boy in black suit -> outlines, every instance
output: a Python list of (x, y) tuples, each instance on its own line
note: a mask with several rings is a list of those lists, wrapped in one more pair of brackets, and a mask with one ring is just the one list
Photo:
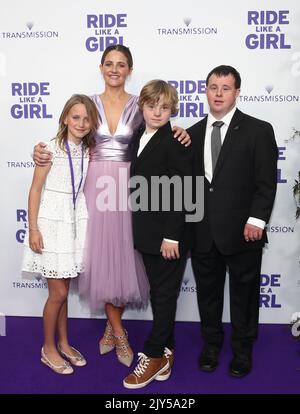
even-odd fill
[[(143, 192), (139, 191), (139, 196), (132, 192), (131, 202), (143, 201), (140, 206), (132, 205), (133, 215), (133, 231), (135, 247), (142, 255), (150, 285), (151, 302), (153, 315), (153, 326), (149, 337), (144, 346), (143, 353), (139, 353), (139, 361), (134, 371), (124, 379), (123, 384), (126, 388), (136, 389), (144, 387), (153, 380), (165, 380), (169, 378), (174, 357), (174, 338), (173, 334), (177, 299), (186, 262), (186, 255), (190, 238), (188, 234), (188, 227), (185, 223), (185, 212), (183, 204), (183, 177), (192, 175), (192, 149), (182, 146), (178, 141), (174, 140), (169, 120), (171, 115), (177, 112), (178, 97), (175, 88), (161, 80), (154, 80), (145, 85), (140, 94), (139, 105), (145, 120), (145, 128), (141, 130), (136, 140), (136, 155), (133, 159), (131, 167), (131, 178), (141, 177), (146, 187)], [(170, 192), (165, 188), (157, 187), (157, 179), (166, 180), (164, 186), (169, 178), (176, 184), (169, 186)]]

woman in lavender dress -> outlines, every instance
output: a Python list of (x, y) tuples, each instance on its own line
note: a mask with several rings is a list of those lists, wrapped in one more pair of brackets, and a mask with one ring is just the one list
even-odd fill
[[(88, 300), (92, 310), (106, 313), (108, 320), (103, 337), (99, 343), (100, 354), (107, 353), (116, 346), (116, 351), (119, 361), (130, 367), (133, 357), (133, 353), (128, 343), (127, 334), (122, 325), (121, 317), (125, 308), (143, 308), (147, 306), (149, 294), (149, 287), (142, 260), (138, 253), (133, 247), (131, 213), (127, 206), (128, 194), (127, 182), (129, 177), (130, 159), (130, 142), (134, 133), (143, 123), (142, 115), (139, 111), (137, 103), (138, 97), (128, 94), (124, 88), (126, 79), (132, 71), (132, 58), (129, 49), (120, 45), (107, 48), (103, 54), (100, 67), (105, 84), (105, 91), (100, 95), (95, 95), (91, 97), (95, 103), (99, 113), (99, 126), (96, 137), (96, 145), (91, 154), (88, 174), (85, 186), (85, 193), (89, 215), (89, 222), (87, 234), (87, 255), (85, 265), (85, 270), (79, 281), (79, 289), (80, 295)], [(113, 178), (116, 191), (110, 192), (101, 183), (105, 183), (105, 177)], [(113, 204), (108, 209), (106, 203), (110, 200)], [(107, 201), (102, 195), (107, 194)], [(119, 206), (123, 201), (123, 208)], [(118, 196), (115, 200), (114, 193)]]
[[(86, 245), (87, 256), (85, 262), (85, 270), (79, 279), (79, 290), (81, 297), (88, 301), (92, 311), (105, 312), (108, 319), (103, 337), (99, 340), (99, 351), (103, 354), (115, 349), (119, 361), (128, 366), (132, 365), (133, 353), (128, 342), (128, 335), (122, 324), (122, 315), (125, 308), (141, 309), (147, 306), (149, 293), (149, 286), (142, 260), (133, 245), (131, 221), (131, 213), (124, 203), (128, 198), (127, 182), (131, 158), (129, 145), (134, 134), (143, 124), (143, 119), (137, 105), (138, 97), (127, 93), (124, 88), (127, 77), (132, 73), (133, 61), (130, 49), (122, 45), (114, 45), (109, 47), (103, 52), (100, 68), (105, 84), (105, 91), (100, 95), (91, 96), (99, 111), (99, 126), (96, 137), (96, 145), (91, 154), (89, 168), (85, 185), (85, 193), (89, 217)], [(112, 179), (116, 185), (116, 209), (113, 204), (107, 208), (113, 198), (103, 185)], [(39, 165), (43, 165), (47, 153), (40, 144), (35, 147), (34, 159)], [(175, 135), (183, 143), (191, 142), (186, 131), (176, 127)], [(107, 194), (107, 199), (102, 195)]]

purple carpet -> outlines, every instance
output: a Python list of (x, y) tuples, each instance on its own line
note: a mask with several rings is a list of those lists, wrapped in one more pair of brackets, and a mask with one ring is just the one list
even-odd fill
[[(253, 359), (253, 370), (249, 375), (241, 379), (232, 378), (227, 374), (231, 357), (230, 344), (230, 327), (225, 323), (225, 339), (218, 368), (214, 373), (205, 373), (198, 370), (197, 362), (202, 343), (200, 336), (200, 323), (176, 322), (176, 351), (175, 362), (171, 377), (165, 382), (154, 381), (143, 389), (131, 391), (123, 388), (122, 380), (131, 370), (119, 363), (114, 352), (101, 356), (98, 351), (98, 340), (104, 329), (105, 320), (85, 319), (69, 319), (70, 342), (83, 353), (88, 361), (88, 366), (76, 369), (74, 375), (66, 376), (56, 374), (40, 362), (40, 350), (42, 343), (42, 318), (8, 317), (6, 321), (6, 336), (0, 336), (1, 367), (0, 372), (0, 394), (158, 394), (297, 394), (300, 389), (300, 343), (292, 337), (289, 326), (285, 325), (261, 325), (258, 339), (254, 348)], [(125, 321), (124, 324), (128, 331), (131, 345), (136, 353), (141, 351), (143, 342), (151, 327), (151, 321)]]

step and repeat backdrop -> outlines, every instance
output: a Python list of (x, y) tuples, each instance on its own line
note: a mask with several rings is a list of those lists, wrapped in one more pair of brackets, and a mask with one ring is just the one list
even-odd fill
[[(59, 115), (66, 100), (74, 93), (94, 94), (103, 92), (103, 83), (99, 70), (101, 54), (108, 45), (120, 43), (130, 47), (134, 60), (134, 69), (126, 87), (129, 92), (138, 94), (142, 86), (151, 79), (160, 78), (171, 82), (178, 90), (180, 105), (178, 116), (171, 122), (186, 128), (204, 117), (208, 110), (205, 94), (205, 81), (207, 73), (218, 64), (228, 64), (237, 68), (242, 78), (241, 95), (238, 100), (238, 107), (246, 113), (268, 121), (273, 125), (279, 149), (278, 168), (278, 189), (275, 206), (268, 228), (269, 245), (264, 250), (261, 280), (261, 297), (260, 322), (265, 323), (289, 323), (292, 314), (300, 310), (300, 223), (295, 220), (296, 205), (292, 190), (300, 168), (300, 3), (295, 0), (249, 0), (241, 2), (234, 0), (207, 2), (191, 0), (181, 2), (174, 0), (154, 1), (118, 0), (54, 0), (50, 2), (11, 0), (1, 8), (0, 23), (0, 109), (2, 130), (1, 135), (0, 165), (2, 194), (1, 201), (1, 241), (0, 312), (6, 315), (41, 316), (47, 293), (47, 283), (41, 278), (31, 281), (22, 280), (20, 272), (23, 249), (23, 241), (27, 226), (27, 198), (34, 167), (31, 155), (34, 143), (52, 138), (56, 134)], [(177, 321), (199, 321), (196, 300), (196, 287), (189, 262), (184, 276), (178, 303)], [(75, 286), (70, 295), (70, 317), (96, 317), (79, 301)], [(151, 310), (143, 312), (126, 311), (125, 319), (151, 319)], [(229, 321), (228, 288), (227, 282), (224, 309), (224, 321)]]

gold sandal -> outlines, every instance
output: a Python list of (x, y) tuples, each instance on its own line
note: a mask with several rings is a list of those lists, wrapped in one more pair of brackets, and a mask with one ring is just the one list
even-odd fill
[(126, 330), (125, 330), (123, 335), (119, 336), (114, 336), (116, 344), (116, 352), (119, 362), (127, 366), (129, 368), (132, 363), (134, 354), (129, 344), (128, 339), (128, 334)]
[(105, 331), (102, 338), (100, 339), (99, 344), (99, 350), (101, 355), (105, 354), (111, 351), (115, 348), (115, 338), (113, 334), (113, 330), (111, 325), (109, 321), (107, 321)]

